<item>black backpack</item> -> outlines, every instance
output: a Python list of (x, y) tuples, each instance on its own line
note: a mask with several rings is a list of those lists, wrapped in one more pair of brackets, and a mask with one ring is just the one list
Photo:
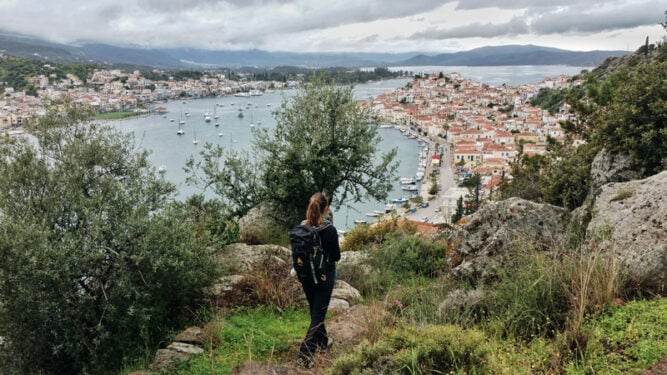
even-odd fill
[(292, 251), (292, 259), (293, 267), (297, 274), (300, 280), (312, 279), (315, 284), (326, 280), (326, 273), (328, 265), (328, 256), (322, 247), (319, 232), (330, 225), (328, 224), (322, 227), (314, 227), (304, 224), (300, 224), (289, 231), (290, 243)]

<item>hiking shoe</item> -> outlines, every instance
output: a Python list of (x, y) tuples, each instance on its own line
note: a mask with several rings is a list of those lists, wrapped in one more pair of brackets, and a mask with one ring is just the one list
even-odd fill
[(334, 340), (330, 337), (328, 337), (327, 340), (326, 344), (322, 344), (318, 345), (318, 349), (320, 353), (326, 353), (332, 346), (334, 342)]
[(306, 369), (311, 369), (313, 368), (315, 364), (313, 359), (308, 357), (300, 356), (297, 361), (298, 365), (305, 368)]

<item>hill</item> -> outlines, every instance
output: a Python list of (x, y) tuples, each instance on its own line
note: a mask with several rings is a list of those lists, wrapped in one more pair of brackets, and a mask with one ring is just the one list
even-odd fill
[(609, 57), (626, 55), (627, 51), (592, 51), (582, 52), (530, 45), (508, 45), (504, 46), (484, 47), (462, 52), (441, 54), (433, 56), (419, 55), (407, 60), (403, 61), (403, 65), (411, 66), (416, 65), (473, 66), (497, 66), (520, 65), (561, 65), (584, 66), (596, 66)]
[(581, 52), (529, 45), (514, 45), (478, 48), (468, 51), (434, 55), (411, 53), (330, 52), (324, 53), (306, 53), (254, 50), (207, 50), (191, 48), (165, 48), (161, 49), (115, 46), (98, 43), (88, 43), (80, 45), (71, 45), (55, 43), (27, 36), (0, 32), (0, 51), (10, 55), (59, 62), (89, 62), (146, 66), (173, 69), (200, 69), (220, 67), (236, 67), (249, 66), (269, 68), (280, 66), (296, 66), (312, 68), (335, 67), (404, 66), (441, 65), (446, 66), (554, 65), (596, 66), (608, 57), (625, 55), (625, 51), (597, 51)]

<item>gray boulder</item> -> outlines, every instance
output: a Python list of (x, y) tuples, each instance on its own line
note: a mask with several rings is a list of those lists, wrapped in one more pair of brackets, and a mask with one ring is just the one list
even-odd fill
[(495, 275), (498, 268), (504, 264), (508, 256), (516, 252), (532, 250), (546, 250), (554, 248), (564, 242), (568, 215), (565, 209), (547, 204), (541, 204), (517, 198), (511, 198), (503, 201), (491, 201), (486, 203), (475, 213), (462, 219), (449, 237), (447, 262), (456, 277), (468, 280), (475, 284), (483, 281)]
[(642, 176), (642, 171), (638, 170), (634, 167), (634, 163), (631, 157), (625, 154), (613, 154), (603, 149), (595, 157), (592, 163), (590, 175), (591, 177), (591, 191), (594, 195), (600, 187), (606, 184), (613, 182), (622, 182), (637, 179)]
[(667, 170), (643, 180), (637, 180), (621, 183), (610, 183), (603, 186), (595, 199), (592, 211), (592, 218), (586, 229), (586, 241), (590, 250), (599, 250), (616, 254), (624, 276), (641, 289), (662, 293), (666, 292), (667, 270)]
[(281, 246), (275, 245), (249, 245), (242, 243), (237, 243), (226, 246), (223, 252), (217, 258), (218, 263), (225, 268), (236, 273), (245, 273), (252, 270), (269, 256), (274, 258), (277, 262), (287, 262), (291, 255), (290, 250)]

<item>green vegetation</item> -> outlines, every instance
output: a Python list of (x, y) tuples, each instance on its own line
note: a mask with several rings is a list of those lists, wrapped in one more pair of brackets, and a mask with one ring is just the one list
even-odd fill
[(132, 111), (120, 111), (118, 112), (110, 112), (98, 113), (95, 115), (95, 119), (98, 120), (118, 120), (136, 116), (141, 115), (141, 113)]
[[(549, 154), (530, 157), (522, 156), (512, 169), (512, 182), (506, 181), (500, 186), (501, 198), (515, 196), (574, 209), (582, 204), (589, 190), (590, 168), (594, 157), (602, 148), (611, 153), (631, 156), (637, 169), (646, 177), (659, 172), (667, 168), (667, 57), (667, 42), (657, 46), (649, 46), (653, 54), (638, 53), (624, 60), (626, 63), (610, 71), (608, 62), (607, 70), (599, 69), (582, 74), (586, 82), (584, 88), (574, 88), (565, 93), (565, 101), (570, 104), (576, 116), (575, 120), (563, 122), (562, 127), (570, 134), (578, 135), (588, 143), (576, 147), (570, 138), (561, 144), (549, 139)], [(541, 105), (559, 100), (563, 93), (551, 90), (538, 96)]]
[(19, 137), (0, 144), (0, 208), (2, 214), (0, 229), (0, 334), (8, 343), (0, 353), (0, 364), (9, 373), (107, 373), (144, 354), (145, 348), (152, 348), (184, 324), (193, 320), (192, 313), (203, 296), (203, 287), (208, 286), (217, 275), (205, 237), (196, 235), (196, 221), (180, 206), (169, 203), (174, 187), (158, 176), (148, 162), (146, 152), (135, 153), (131, 137), (89, 122), (91, 111), (70, 103), (59, 109), (53, 109), (36, 124), (28, 129), (34, 136), (34, 142)]
[(17, 91), (26, 90), (33, 94), (36, 94), (34, 85), (30, 83), (30, 79), (42, 75), (48, 78), (50, 83), (54, 83), (66, 78), (66, 74), (72, 74), (76, 76), (83, 82), (85, 82), (90, 73), (96, 68), (92, 65), (80, 64), (70, 64), (46, 63), (42, 61), (9, 56), (0, 57), (0, 82), (5, 82), (4, 86), (13, 88)]
[(488, 343), (483, 333), (476, 330), (467, 330), (457, 326), (445, 325), (441, 326), (426, 326), (418, 328), (407, 326), (386, 331), (379, 340), (372, 344), (365, 342), (355, 352), (340, 357), (331, 369), (332, 374), (370, 373), (379, 374), (395, 373), (416, 374), (447, 373), (474, 374), (485, 374), (494, 372), (494, 368), (489, 362), (493, 349)]
[[(204, 186), (208, 186), (229, 205), (229, 210), (235, 214), (241, 214), (261, 203), (270, 203), (276, 205), (282, 221), (291, 225), (302, 217), (311, 194), (316, 191), (322, 191), (330, 196), (334, 207), (366, 198), (385, 200), (391, 187), (390, 183), (398, 165), (393, 162), (397, 150), (393, 150), (381, 156), (379, 163), (374, 164), (379, 142), (378, 127), (365, 122), (366, 115), (354, 101), (350, 87), (329, 86), (319, 83), (310, 85), (288, 101), (284, 101), (276, 113), (277, 126), (270, 132), (264, 128), (255, 133), (253, 162), (248, 154), (227, 154), (222, 163), (223, 151), (221, 147), (208, 147), (202, 152), (204, 162), (195, 164), (193, 158), (188, 162), (187, 168), (191, 175), (190, 182)], [(204, 172), (200, 177), (196, 171)]]
[(565, 103), (565, 97), (566, 89), (553, 89), (541, 88), (538, 93), (530, 101), (531, 105), (550, 111), (548, 112), (553, 115), (558, 112), (559, 108)]
[(279, 363), (298, 349), (298, 345), (289, 343), (299, 341), (308, 327), (309, 320), (307, 312), (303, 309), (297, 310), (289, 309), (280, 312), (266, 307), (236, 309), (230, 312), (228, 317), (217, 317), (221, 323), (212, 333), (214, 342), (218, 343), (215, 348), (208, 347), (207, 352), (211, 354), (199, 356), (184, 364), (178, 369), (169, 373), (176, 374), (232, 374), (234, 368), (249, 360)]

